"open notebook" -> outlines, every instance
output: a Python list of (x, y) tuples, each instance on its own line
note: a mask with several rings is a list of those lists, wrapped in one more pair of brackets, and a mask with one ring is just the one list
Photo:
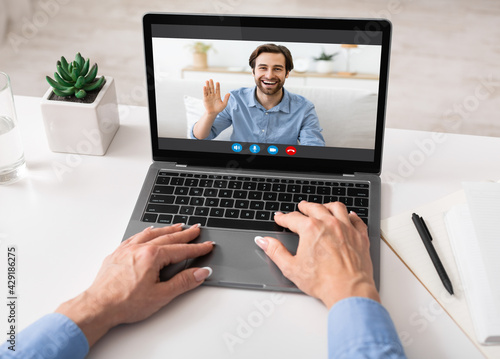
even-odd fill
[[(465, 191), (461, 190), (455, 193), (436, 201), (381, 221), (382, 238), (424, 286), (436, 300), (486, 357), (491, 358), (500, 358), (500, 346), (489, 346), (481, 345), (477, 339), (465, 295), (464, 290), (450, 241), (444, 218), (446, 213), (455, 206), (466, 203)], [(445, 289), (417, 232), (411, 218), (413, 211), (424, 218), (433, 238), (433, 244), (453, 285), (455, 295), (450, 295)]]

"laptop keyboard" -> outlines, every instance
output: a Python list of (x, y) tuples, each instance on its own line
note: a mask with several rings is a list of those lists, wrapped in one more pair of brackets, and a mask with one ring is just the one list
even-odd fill
[(159, 171), (142, 218), (142, 222), (158, 223), (164, 225), (183, 223), (190, 225), (198, 223), (206, 227), (261, 230), (266, 231), (285, 231), (283, 227), (278, 226), (273, 220), (275, 212), (280, 211), (284, 213), (296, 211), (299, 202), (303, 200), (319, 203), (326, 203), (338, 201), (344, 203), (349, 211), (355, 211), (367, 224), (368, 220), (369, 182), (351, 181), (314, 181), (295, 178), (230, 176), (224, 175), (164, 171)]

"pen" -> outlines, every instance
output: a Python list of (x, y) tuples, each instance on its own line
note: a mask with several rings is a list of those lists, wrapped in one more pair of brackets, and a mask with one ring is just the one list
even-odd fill
[(453, 290), (451, 282), (434, 247), (432, 243), (432, 238), (430, 233), (422, 217), (419, 216), (413, 212), (412, 219), (415, 226), (434, 265), (442, 282), (449, 293), (453, 295)]

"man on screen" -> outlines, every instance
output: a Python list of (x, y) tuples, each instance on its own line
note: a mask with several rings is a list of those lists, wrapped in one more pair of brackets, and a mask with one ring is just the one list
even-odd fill
[(249, 59), (256, 86), (251, 88), (241, 88), (230, 92), (221, 100), (220, 84), (209, 80), (203, 88), (205, 112), (192, 128), (192, 138), (210, 140), (215, 138), (225, 129), (232, 125), (233, 129), (230, 141), (285, 144), (295, 145), (324, 146), (325, 143), (314, 106), (310, 101), (301, 96), (289, 92), (284, 89), (285, 80), (293, 68), (293, 60), (290, 52), (284, 45), (266, 44), (258, 47), (253, 51)]

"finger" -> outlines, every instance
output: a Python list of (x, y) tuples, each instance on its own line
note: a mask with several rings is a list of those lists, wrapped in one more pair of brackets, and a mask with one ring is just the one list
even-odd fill
[(368, 234), (367, 226), (364, 222), (355, 212), (351, 211), (349, 214), (349, 217), (352, 224), (355, 228), (356, 230), (362, 234)]
[(280, 241), (272, 237), (263, 237), (257, 236), (254, 241), (278, 267), (286, 277), (289, 272), (289, 270), (293, 265), (293, 256)]
[(220, 98), (220, 83), (218, 82), (216, 82), (215, 94), (219, 97), (217, 98)]
[(346, 207), (343, 203), (339, 202), (333, 202), (325, 205), (325, 206), (333, 215), (335, 217), (347, 225), (351, 225), (351, 223), (348, 212)]
[(228, 92), (225, 96), (223, 102), (225, 107), (226, 106), (227, 106), (230, 96), (230, 95)]
[(204, 243), (187, 244), (183, 243), (177, 244), (172, 244), (159, 247), (158, 251), (157, 262), (160, 268), (161, 268), (172, 263), (177, 263), (187, 259), (195, 258), (209, 253), (214, 247), (214, 242), (202, 242)]
[(178, 223), (171, 226), (161, 227), (157, 228), (149, 227), (138, 233), (131, 238), (130, 243), (144, 243), (152, 240), (160, 236), (161, 236), (178, 232), (182, 230), (182, 223)]
[(210, 79), (209, 82), (209, 93), (213, 94), (214, 92), (214, 83), (212, 79)]
[(200, 230), (199, 225), (194, 225), (189, 228), (184, 230), (179, 225), (179, 231), (172, 233), (168, 233), (164, 235), (161, 235), (150, 241), (152, 244), (163, 245), (170, 244), (187, 243), (199, 236)]
[(302, 227), (303, 229), (308, 220), (308, 217), (303, 214), (299, 212), (293, 212), (285, 214), (278, 212), (273, 216), (276, 223), (281, 226), (289, 229), (293, 232), (301, 234), (300, 233)]
[(321, 219), (325, 217), (331, 217), (332, 215), (331, 211), (324, 205), (317, 203), (303, 201), (299, 203), (298, 208), (301, 212), (307, 216), (312, 217), (319, 219)]
[(205, 279), (211, 275), (212, 271), (208, 266), (203, 268), (191, 268), (184, 270), (177, 274), (169, 280), (165, 282), (158, 283), (157, 287), (161, 298), (164, 298), (164, 305), (176, 297), (201, 285)]

